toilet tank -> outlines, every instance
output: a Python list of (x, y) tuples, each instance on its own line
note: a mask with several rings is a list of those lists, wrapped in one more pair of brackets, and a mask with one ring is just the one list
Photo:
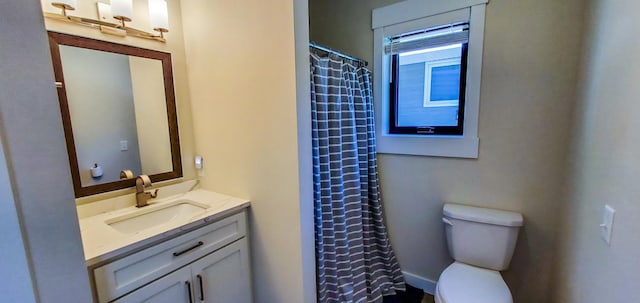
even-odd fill
[(452, 257), (457, 261), (467, 264), (499, 271), (506, 270), (509, 266), (517, 240), (519, 228), (523, 225), (523, 218), (521, 214), (513, 212), (454, 204), (445, 204), (443, 211), (443, 219), (449, 251)]

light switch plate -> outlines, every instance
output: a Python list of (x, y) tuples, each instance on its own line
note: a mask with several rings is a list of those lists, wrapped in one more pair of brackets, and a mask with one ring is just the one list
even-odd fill
[(602, 223), (600, 224), (601, 232), (601, 236), (604, 241), (608, 244), (610, 245), (612, 232), (613, 220), (614, 222), (615, 209), (608, 205), (605, 205), (602, 219)]
[(124, 140), (120, 141), (120, 150), (123, 151), (127, 151), (128, 149), (128, 142), (127, 140)]

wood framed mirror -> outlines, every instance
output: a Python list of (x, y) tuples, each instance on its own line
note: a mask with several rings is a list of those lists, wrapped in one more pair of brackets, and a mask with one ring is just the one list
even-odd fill
[(135, 186), (135, 177), (142, 174), (148, 175), (155, 182), (182, 177), (182, 169), (171, 54), (163, 52), (49, 31), (49, 41), (72, 178), (76, 197), (81, 197)]

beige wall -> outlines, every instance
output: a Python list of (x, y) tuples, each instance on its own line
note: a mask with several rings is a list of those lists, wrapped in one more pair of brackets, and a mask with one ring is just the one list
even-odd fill
[(254, 297), (256, 302), (306, 302), (315, 297), (303, 268), (303, 249), (299, 179), (296, 98), (296, 77), (294, 43), (294, 2), (286, 0), (245, 0), (235, 1), (187, 0), (182, 3), (189, 76), (193, 108), (193, 115), (196, 150), (204, 159), (206, 176), (201, 177), (202, 188), (248, 198), (252, 201), (250, 220)]
[[(557, 283), (554, 288), (554, 302), (594, 303), (599, 302), (640, 302), (640, 257), (640, 249), (638, 233), (640, 226), (637, 216), (640, 211), (639, 196), (640, 156), (640, 119), (636, 116), (640, 110), (639, 96), (640, 62), (636, 58), (640, 50), (639, 40), (633, 37), (634, 29), (640, 28), (640, 3), (632, 0), (617, 1), (616, 0), (590, 1), (591, 8), (587, 16), (586, 37), (584, 46), (576, 121), (573, 127), (575, 134), (571, 155), (570, 183), (567, 189), (568, 200), (565, 212), (561, 220), (564, 232), (560, 238), (558, 259), (556, 263)], [(611, 245), (607, 245), (599, 236), (603, 209), (607, 203), (616, 209)]]
[[(386, 215), (391, 239), (403, 270), (434, 280), (451, 261), (447, 252), (440, 218), (443, 202), (463, 203), (522, 212), (525, 217), (525, 228), (521, 233), (511, 269), (504, 274), (517, 302), (546, 302), (549, 297), (549, 283), (558, 212), (562, 202), (561, 193), (572, 112), (580, 42), (583, 1), (525, 0), (520, 1), (492, 0), (487, 7), (479, 124), (479, 160), (391, 155), (379, 155), (380, 175)], [(311, 0), (311, 40), (372, 62), (371, 9), (396, 1), (368, 1)]]
[[(151, 40), (134, 37), (121, 37), (104, 34), (95, 29), (48, 19), (44, 19), (47, 30), (71, 34), (128, 45), (171, 53), (172, 57), (174, 82), (177, 106), (180, 141), (184, 179), (192, 179), (196, 177), (195, 170), (193, 165), (194, 147), (193, 126), (192, 121), (191, 106), (186, 69), (186, 60), (184, 46), (180, 1), (168, 1), (169, 20), (170, 32), (165, 35), (167, 42), (163, 43)], [(128, 25), (142, 30), (153, 31), (149, 26), (147, 0), (134, 0), (134, 20)], [(83, 0), (78, 2), (77, 10), (69, 12), (68, 14), (97, 19), (96, 0)], [(78, 199), (77, 203), (85, 203), (115, 195), (127, 194), (130, 190), (114, 192), (110, 194)], [(50, 0), (41, 0), (42, 9), (47, 12), (60, 13), (58, 9), (50, 5)]]
[[(15, 203), (15, 211), (11, 211), (11, 206), (2, 205), (0, 216), (4, 243), (0, 249), (2, 280), (2, 302), (29, 302), (32, 292), (39, 303), (90, 302), (91, 296), (80, 236), (80, 232), (68, 167), (62, 125), (45, 29), (39, 4), (33, 1), (5, 0), (0, 2), (0, 61), (0, 140), (6, 162), (0, 165), (2, 171), (0, 197), (0, 203)], [(10, 240), (16, 238), (16, 232), (20, 232), (25, 245)], [(6, 190), (5, 183), (10, 181), (11, 191)], [(15, 263), (6, 263), (13, 255)], [(11, 298), (21, 294), (25, 296), (15, 300)], [(3, 249), (7, 245), (16, 245), (8, 250)], [(16, 289), (5, 290), (7, 286), (15, 286)], [(22, 281), (11, 281), (18, 278), (26, 279)], [(25, 258), (29, 267), (25, 267)]]

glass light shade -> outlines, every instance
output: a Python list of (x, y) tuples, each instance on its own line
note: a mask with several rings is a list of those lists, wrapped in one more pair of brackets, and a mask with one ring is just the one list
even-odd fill
[(132, 0), (111, 0), (111, 10), (113, 17), (119, 20), (131, 21), (133, 16), (133, 11)]
[(77, 6), (77, 0), (52, 0), (51, 3), (52, 6), (60, 8), (64, 8), (68, 10), (74, 10)]
[(162, 31), (166, 32), (169, 30), (168, 13), (167, 4), (166, 0), (149, 0), (149, 10), (150, 24), (153, 29), (157, 31)]

